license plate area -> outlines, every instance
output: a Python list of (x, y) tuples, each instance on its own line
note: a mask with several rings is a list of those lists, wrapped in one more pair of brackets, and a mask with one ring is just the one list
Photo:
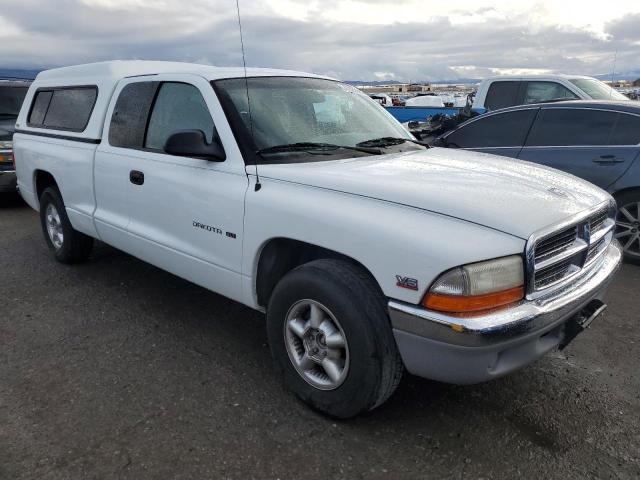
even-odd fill
[(599, 315), (606, 309), (607, 305), (600, 300), (594, 298), (586, 307), (573, 317), (565, 324), (564, 337), (559, 345), (559, 349), (562, 350), (572, 342), (574, 338), (588, 328), (595, 318)]

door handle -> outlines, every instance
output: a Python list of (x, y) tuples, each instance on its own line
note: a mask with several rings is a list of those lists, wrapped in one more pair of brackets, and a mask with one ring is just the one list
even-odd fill
[(130, 177), (129, 175), (130, 182), (136, 185), (143, 185), (144, 183), (144, 173), (140, 171), (135, 170), (131, 170), (133, 171), (130, 171)]
[(610, 164), (621, 163), (625, 161), (623, 158), (619, 158), (614, 155), (602, 155), (598, 157), (597, 157), (592, 160), (594, 163), (603, 164)]

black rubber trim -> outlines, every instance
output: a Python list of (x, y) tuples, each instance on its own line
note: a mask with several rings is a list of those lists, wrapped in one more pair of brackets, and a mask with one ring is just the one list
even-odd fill
[(101, 139), (86, 138), (64, 135), (56, 134), (45, 132), (27, 130), (17, 129), (16, 128), (15, 133), (30, 135), (38, 136), (57, 139), (64, 140), (74, 141), (82, 143), (97, 144), (101, 143)]

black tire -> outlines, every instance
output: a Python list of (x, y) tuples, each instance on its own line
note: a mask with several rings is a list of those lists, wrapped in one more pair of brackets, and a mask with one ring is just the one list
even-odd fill
[[(40, 198), (40, 214), (41, 224), (45, 240), (49, 248), (53, 253), (56, 260), (64, 264), (70, 264), (79, 263), (87, 259), (91, 252), (93, 245), (94, 239), (80, 232), (74, 230), (67, 216), (63, 201), (59, 191), (56, 187), (48, 187), (43, 192)], [(48, 232), (46, 216), (47, 208), (52, 203), (59, 216), (61, 226), (64, 239), (61, 246), (56, 247), (53, 243)]]
[[(394, 338), (386, 308), (386, 299), (370, 275), (357, 266), (344, 261), (329, 259), (322, 259), (305, 264), (289, 272), (276, 286), (270, 299), (267, 312), (267, 327), (270, 346), (277, 370), (282, 374), (285, 385), (304, 401), (315, 409), (333, 417), (348, 418), (377, 407), (389, 398), (400, 382), (404, 369)], [(299, 374), (289, 357), (284, 333), (287, 314), (292, 306), (303, 299), (308, 299), (326, 306), (339, 322), (347, 341), (349, 354), (349, 367), (343, 382), (332, 390), (322, 390), (312, 385)]]
[[(616, 236), (624, 232), (628, 232), (632, 235), (640, 234), (640, 189), (624, 192), (615, 197), (619, 211), (616, 219), (617, 223), (621, 221), (633, 225), (629, 218), (625, 217), (620, 211), (621, 208), (626, 206), (628, 211), (636, 220), (634, 228), (630, 229), (616, 225)], [(631, 246), (624, 251), (624, 259), (628, 262), (640, 265), (640, 239), (636, 239)], [(618, 239), (623, 247), (624, 247), (631, 237), (628, 235), (623, 236), (619, 236)]]

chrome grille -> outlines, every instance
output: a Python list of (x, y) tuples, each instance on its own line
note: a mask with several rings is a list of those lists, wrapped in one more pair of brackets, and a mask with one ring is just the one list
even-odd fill
[(534, 234), (527, 243), (528, 293), (532, 295), (556, 285), (560, 285), (594, 261), (605, 249), (613, 237), (613, 233), (615, 210), (615, 204), (607, 204), (599, 207), (593, 211), (578, 215), (563, 223)]
[(608, 213), (606, 209), (604, 209), (590, 217), (589, 220), (591, 233), (593, 233), (600, 229), (608, 218)]
[(577, 237), (577, 226), (572, 226), (567, 229), (542, 240), (536, 244), (536, 261), (542, 260), (545, 258), (556, 255), (564, 251), (572, 245)]
[(588, 251), (586, 259), (585, 264), (588, 264), (600, 253), (607, 242), (607, 238), (608, 237), (604, 236), (594, 244), (590, 245)]
[(535, 284), (536, 291), (547, 286), (551, 285), (564, 278), (570, 273), (571, 268), (573, 265), (571, 259), (567, 259), (554, 264), (548, 267), (542, 269), (537, 272), (536, 271)]

